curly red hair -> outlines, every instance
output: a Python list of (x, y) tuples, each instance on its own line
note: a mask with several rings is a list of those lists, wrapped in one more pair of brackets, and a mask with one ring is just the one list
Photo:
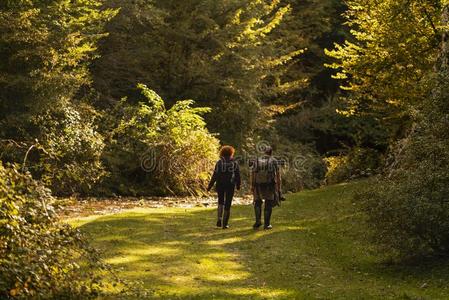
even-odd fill
[(229, 158), (233, 157), (235, 152), (235, 151), (234, 147), (226, 145), (227, 146), (223, 146), (220, 150), (220, 157)]

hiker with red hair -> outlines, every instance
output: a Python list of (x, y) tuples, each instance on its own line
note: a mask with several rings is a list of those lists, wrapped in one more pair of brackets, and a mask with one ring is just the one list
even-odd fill
[(223, 146), (220, 151), (220, 158), (216, 163), (212, 177), (207, 189), (209, 192), (215, 184), (218, 197), (218, 204), (217, 215), (218, 213), (217, 227), (222, 227), (224, 230), (229, 228), (228, 224), (230, 216), (230, 211), (234, 195), (235, 189), (240, 190), (241, 185), (241, 181), (239, 165), (234, 159), (235, 149), (231, 146)]

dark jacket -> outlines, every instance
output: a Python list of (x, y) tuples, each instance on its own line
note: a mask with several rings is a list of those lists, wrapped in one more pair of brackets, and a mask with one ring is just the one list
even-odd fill
[(216, 188), (220, 189), (228, 187), (232, 187), (234, 184), (239, 190), (241, 185), (241, 179), (239, 165), (234, 159), (230, 158), (222, 158), (216, 163), (212, 177), (208, 186), (209, 191), (214, 185), (216, 182)]

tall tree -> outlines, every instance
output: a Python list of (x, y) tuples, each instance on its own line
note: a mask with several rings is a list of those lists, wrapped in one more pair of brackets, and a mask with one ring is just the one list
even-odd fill
[[(102, 144), (101, 139), (95, 131), (89, 116), (91, 109), (85, 102), (76, 97), (81, 86), (90, 86), (90, 77), (88, 67), (95, 55), (97, 41), (104, 36), (103, 25), (116, 13), (112, 10), (101, 8), (102, 0), (53, 0), (49, 1), (29, 0), (27, 1), (2, 1), (0, 5), (0, 137), (3, 141), (2, 146), (3, 159), (22, 162), (26, 150), (32, 145), (38, 143), (43, 151), (34, 159), (40, 163), (34, 171), (48, 181), (52, 181), (60, 189), (70, 189), (70, 185), (76, 186), (76, 182), (80, 184), (84, 180), (93, 179), (100, 166), (98, 159)], [(10, 146), (24, 147), (21, 152), (16, 148), (11, 151)], [(63, 178), (67, 179), (65, 186), (59, 184)], [(83, 168), (84, 163), (92, 168)]]
[(344, 29), (342, 14), (346, 8), (342, 0), (285, 0), (282, 2), (290, 5), (292, 10), (290, 14), (285, 17), (284, 20), (276, 30), (274, 34), (279, 36), (282, 42), (287, 45), (301, 49), (305, 49), (302, 59), (298, 60), (288, 68), (286, 75), (290, 78), (302, 79), (306, 81), (302, 89), (294, 91), (281, 98), (290, 102), (307, 101), (312, 102), (315, 106), (320, 105), (324, 102), (327, 96), (335, 93), (339, 86), (329, 77), (333, 73), (323, 65), (330, 60), (324, 53), (324, 49), (333, 45), (333, 43), (342, 41), (346, 33)]
[(383, 119), (385, 124), (402, 130), (393, 134), (404, 134), (401, 124), (413, 114), (414, 106), (423, 100), (428, 93), (431, 86), (427, 84), (428, 75), (432, 73), (433, 67), (438, 56), (440, 29), (439, 31), (441, 1), (410, 1), (406, 0), (377, 2), (370, 0), (348, 0), (349, 9), (346, 15), (353, 38), (342, 44), (337, 44), (334, 50), (326, 52), (337, 61), (330, 66), (340, 71), (335, 78), (343, 80), (342, 88), (351, 92), (351, 96), (347, 98), (347, 114), (372, 114)]
[[(97, 86), (103, 98), (119, 98), (125, 95), (133, 94), (135, 84), (120, 79), (126, 76), (146, 84), (168, 99), (195, 99), (199, 104), (210, 106), (214, 109), (207, 119), (211, 131), (220, 133), (222, 141), (242, 145), (261, 120), (260, 106), (261, 99), (287, 83), (273, 79), (273, 75), (283, 68), (303, 51), (282, 43), (270, 34), (291, 10), (290, 6), (281, 5), (280, 0), (231, 0), (223, 1), (199, 0), (180, 1), (170, 0), (158, 0), (145, 3), (154, 3), (155, 10), (144, 10), (142, 14), (150, 16), (155, 13), (160, 17), (140, 18), (132, 3), (120, 3), (123, 7), (122, 14), (110, 25), (111, 35), (102, 45), (103, 58), (96, 63), (94, 70)], [(292, 88), (300, 83), (296, 78), (290, 81)], [(117, 1), (110, 1), (110, 5), (117, 5)], [(125, 46), (119, 45), (123, 41), (127, 41)]]

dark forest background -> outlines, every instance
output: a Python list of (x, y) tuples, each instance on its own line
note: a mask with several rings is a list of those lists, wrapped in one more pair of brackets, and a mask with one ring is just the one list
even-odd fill
[[(343, 14), (348, 7), (340, 1), (178, 1), (109, 1), (62, 2), (9, 2), (2, 4), (1, 37), (1, 157), (4, 162), (19, 163), (58, 194), (104, 195), (201, 194), (211, 161), (215, 160), (217, 143), (235, 145), (240, 156), (254, 154), (258, 143), (271, 143), (278, 154), (291, 160), (299, 156), (305, 158), (299, 168), (285, 169), (286, 189), (292, 191), (319, 186), (325, 178), (326, 170), (330, 169), (328, 182), (336, 182), (373, 171), (379, 167), (379, 158), (387, 148), (392, 132), (371, 116), (345, 116), (336, 112), (346, 108), (339, 98), (345, 94), (339, 88), (339, 82), (331, 77), (337, 73), (324, 65), (334, 62), (324, 51), (349, 37)], [(186, 116), (190, 113), (201, 115), (207, 128), (198, 130), (203, 124), (187, 121), (183, 124), (163, 124), (168, 114), (162, 113), (159, 124), (149, 122), (156, 112), (149, 112), (150, 101), (143, 96), (138, 84), (143, 84), (163, 98), (167, 112), (181, 99), (194, 99), (189, 107), (209, 107), (211, 111), (195, 112), (186, 107), (182, 109)], [(148, 159), (161, 161), (170, 156), (172, 166), (160, 167), (153, 173), (141, 166)], [(335, 166), (347, 160), (362, 160), (336, 175)], [(368, 165), (364, 165), (364, 154), (369, 156)]]

